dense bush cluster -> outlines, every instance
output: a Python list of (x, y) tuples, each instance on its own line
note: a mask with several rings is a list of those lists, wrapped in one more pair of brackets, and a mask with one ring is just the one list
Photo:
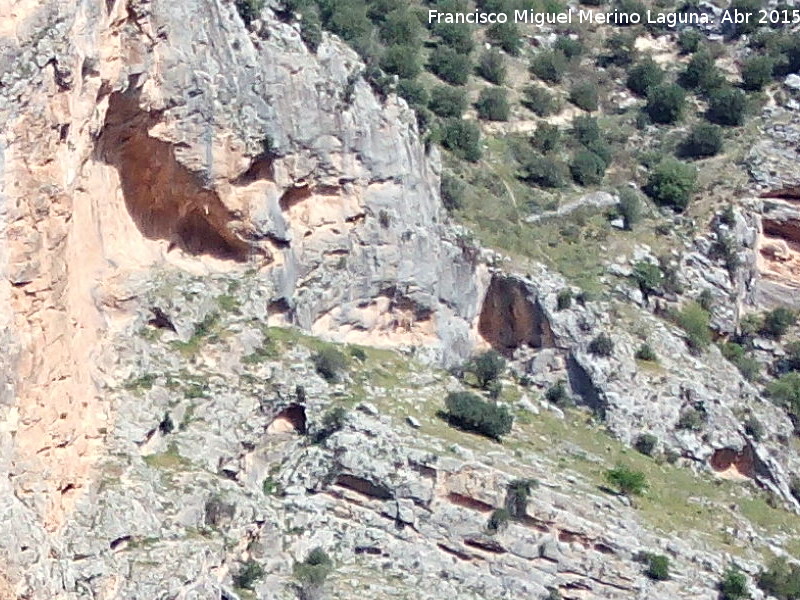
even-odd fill
[(648, 553), (646, 557), (646, 564), (645, 575), (655, 581), (664, 581), (669, 579), (669, 572), (670, 562), (668, 557), (664, 555), (652, 554)]
[(666, 158), (653, 168), (644, 189), (648, 196), (660, 205), (667, 206), (679, 211), (685, 210), (695, 189), (697, 174), (696, 170), (693, 166), (671, 158)]
[(635, 93), (641, 96), (647, 96), (650, 90), (662, 84), (665, 78), (665, 72), (651, 58), (647, 57), (630, 69), (626, 83), (628, 88)]
[(333, 569), (333, 561), (322, 548), (318, 547), (310, 551), (304, 561), (295, 563), (293, 569), (293, 576), (297, 582), (301, 598), (317, 598), (321, 596), (322, 589), (326, 581)]
[(658, 442), (657, 437), (651, 434), (641, 434), (636, 439), (634, 443), (634, 448), (639, 452), (647, 456), (653, 456)]
[(599, 89), (595, 83), (588, 81), (583, 81), (575, 84), (570, 88), (569, 99), (574, 105), (586, 111), (597, 111), (599, 104)]
[(607, 357), (612, 355), (614, 350), (614, 342), (607, 334), (601, 333), (591, 341), (588, 347), (589, 354), (590, 353), (597, 356)]
[(490, 384), (498, 380), (506, 368), (506, 362), (500, 354), (493, 350), (488, 351), (480, 354), (467, 364), (466, 369), (474, 375), (479, 386), (484, 389), (488, 388)]
[(645, 110), (652, 121), (656, 123), (665, 124), (672, 124), (679, 120), (683, 114), (686, 102), (685, 93), (681, 87), (670, 83), (666, 83), (650, 89), (647, 98), (647, 102)]
[(710, 328), (710, 314), (697, 301), (692, 301), (687, 304), (679, 311), (675, 315), (676, 322), (684, 329), (689, 347), (696, 351), (702, 351), (709, 345), (712, 340)]
[(334, 347), (330, 346), (326, 346), (317, 352), (312, 356), (312, 362), (318, 374), (322, 376), (327, 382), (334, 383), (339, 381), (342, 373), (347, 368), (347, 360), (344, 354)]
[(482, 77), (493, 84), (500, 85), (504, 83), (506, 75), (506, 70), (505, 61), (501, 53), (496, 49), (491, 49), (482, 54), (478, 62), (477, 69), (477, 73)]
[(445, 401), (447, 419), (453, 425), (461, 429), (481, 434), (499, 441), (502, 436), (510, 433), (513, 422), (513, 417), (505, 407), (483, 400), (479, 397), (469, 392), (450, 392)]
[(620, 465), (605, 472), (605, 479), (607, 483), (615, 488), (621, 494), (628, 496), (641, 495), (648, 487), (645, 474), (639, 471), (635, 471), (624, 465)]
[(721, 600), (743, 600), (750, 597), (748, 589), (746, 576), (737, 567), (729, 567), (726, 571), (718, 585)]
[(679, 155), (691, 158), (701, 158), (713, 156), (717, 154), (722, 150), (723, 142), (722, 129), (718, 125), (707, 123), (700, 123), (695, 125), (681, 143), (679, 149)]
[(769, 564), (768, 568), (761, 572), (757, 579), (758, 587), (767, 594), (779, 600), (797, 600), (800, 596), (800, 565), (793, 563), (790, 564), (785, 558), (776, 558)]
[(480, 159), (481, 155), (480, 140), (481, 139), (480, 130), (475, 123), (455, 118), (450, 118), (443, 125), (440, 133), (442, 144), (457, 156), (469, 162), (475, 162)]
[(507, 98), (507, 94), (505, 88), (493, 87), (488, 88), (484, 88), (480, 93), (478, 100), (475, 105), (480, 118), (492, 121), (507, 121), (510, 113), (510, 107)]

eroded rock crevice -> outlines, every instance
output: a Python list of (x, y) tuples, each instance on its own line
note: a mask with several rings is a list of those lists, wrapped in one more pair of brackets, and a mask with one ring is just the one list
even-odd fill
[(514, 278), (496, 274), (492, 279), (481, 309), (478, 325), (479, 335), (496, 350), (506, 356), (511, 356), (516, 349), (525, 346), (536, 348), (550, 347), (554, 345), (552, 330), (542, 308), (536, 299), (530, 299), (530, 292), (522, 282)]
[(193, 255), (209, 255), (222, 260), (246, 261), (253, 251), (252, 247), (231, 231), (230, 226), (233, 216), (214, 191), (204, 186), (200, 178), (177, 161), (171, 144), (151, 136), (150, 131), (158, 121), (158, 114), (141, 110), (139, 102), (140, 91), (135, 89), (111, 94), (104, 127), (98, 141), (96, 152), (100, 160), (114, 167), (118, 173), (127, 211), (143, 236), (151, 240), (167, 240), (171, 247), (178, 247)]

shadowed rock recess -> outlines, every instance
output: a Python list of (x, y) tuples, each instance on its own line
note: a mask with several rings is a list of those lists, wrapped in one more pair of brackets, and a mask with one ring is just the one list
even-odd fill
[[(718, 579), (733, 562), (753, 579), (769, 552), (789, 552), (799, 531), (794, 473), (800, 471), (793, 422), (713, 346), (701, 353), (688, 352), (685, 332), (639, 304), (585, 298), (552, 269), (526, 262), (517, 275), (504, 258), (480, 247), (442, 208), (440, 151), (422, 141), (415, 114), (394, 93), (380, 99), (363, 77), (364, 65), (344, 43), (327, 33), (311, 53), (282, 4), (270, 1), (246, 26), (239, 11), (253, 3), (212, 0), (0, 1), (0, 342), (0, 600), (222, 600), (367, 597), (384, 599), (716, 599)], [(734, 331), (740, 304), (783, 305), (796, 289), (800, 236), (795, 180), (775, 181), (771, 145), (757, 145), (752, 164), (766, 166), (761, 180), (763, 219), (737, 213), (721, 231), (736, 236), (749, 269), (737, 278), (705, 261), (712, 242), (700, 236), (684, 273), (714, 280), (727, 304), (711, 316)], [(503, 443), (449, 427), (441, 412), (449, 392), (497, 393), (516, 420)], [(493, 348), (509, 365), (494, 388), (479, 390), (457, 372), (474, 354)], [(604, 473), (621, 463), (645, 470), (652, 491), (633, 500), (609, 491)], [(670, 556), (670, 579), (654, 583), (638, 560), (644, 552)], [(654, 437), (659, 461), (635, 451), (644, 433)], [(314, 549), (322, 548), (332, 564), (323, 587), (314, 583), (327, 564)], [(645, 338), (658, 361), (638, 356)], [(612, 340), (609, 352), (597, 351), (600, 334)]]

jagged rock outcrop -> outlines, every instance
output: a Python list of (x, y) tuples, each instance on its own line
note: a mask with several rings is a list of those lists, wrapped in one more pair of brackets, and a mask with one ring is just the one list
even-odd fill
[[(394, 96), (381, 102), (360, 77), (356, 54), (327, 37), (314, 55), (305, 48), (296, 29), (267, 9), (248, 31), (232, 3), (221, 0), (72, 2), (51, 0), (0, 7), (0, 115), (6, 125), (0, 137), (0, 330), (6, 353), (0, 364), (0, 505), (0, 582), (22, 598), (237, 598), (234, 576), (248, 558), (257, 560), (268, 573), (255, 589), (259, 597), (292, 597), (292, 565), (316, 545), (325, 546), (342, 566), (334, 597), (352, 598), (360, 583), (382, 598), (411, 572), (416, 579), (402, 585), (417, 597), (519, 597), (560, 589), (566, 598), (661, 597), (708, 598), (726, 559), (716, 548), (692, 548), (643, 526), (632, 509), (602, 493), (588, 480), (552, 481), (556, 463), (522, 460), (488, 446), (461, 447), (436, 428), (435, 407), (458, 381), (438, 371), (406, 373), (411, 385), (379, 411), (370, 407), (390, 393), (370, 379), (329, 386), (308, 365), (312, 348), (273, 344), (281, 336), (267, 326), (290, 324), (335, 341), (402, 348), (407, 356), (445, 367), (459, 363), (476, 347), (494, 346), (536, 376), (567, 377), (574, 391), (627, 443), (640, 431), (654, 431), (687, 459), (741, 472), (789, 498), (787, 475), (795, 458), (776, 442), (791, 429), (787, 419), (761, 400), (714, 351), (702, 359), (688, 356), (679, 333), (645, 314), (654, 347), (665, 359), (662, 374), (643, 373), (632, 358), (637, 341), (606, 304), (556, 311), (556, 296), (566, 283), (542, 268), (526, 278), (488, 270), (465, 235), (445, 222), (438, 194), (438, 156), (419, 141), (413, 114)], [(504, 485), (517, 476), (536, 476), (547, 488), (533, 501), (526, 517), (495, 537), (485, 531), (486, 514), (503, 503)], [(669, 551), (679, 565), (676, 580), (656, 589), (630, 560), (637, 550)], [(342, 429), (317, 446), (301, 435), (320, 431), (330, 405), (358, 406)], [(709, 418), (705, 434), (671, 432), (684, 405), (701, 403)], [(767, 415), (766, 439), (756, 444), (743, 433), (737, 409)], [(617, 351), (607, 360), (587, 354), (588, 341), (601, 330), (612, 334)], [(388, 365), (369, 373), (377, 382), (393, 381)], [(406, 427), (405, 403), (420, 411)]]

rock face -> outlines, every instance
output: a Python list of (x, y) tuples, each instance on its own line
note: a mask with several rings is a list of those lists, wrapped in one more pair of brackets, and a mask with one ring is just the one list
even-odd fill
[[(3, 254), (4, 334), (10, 341), (3, 367), (4, 419), (16, 436), (9, 469), (20, 495), (35, 495), (49, 527), (58, 528), (90, 469), (102, 433), (113, 419), (101, 399), (103, 343), (128, 319), (131, 298), (127, 278), (165, 263), (198, 272), (257, 270), (270, 294), (264, 301), (270, 321), (297, 324), (324, 336), (367, 343), (420, 345), (445, 363), (461, 360), (470, 350), (472, 322), (477, 314), (482, 283), (468, 249), (441, 222), (435, 157), (428, 156), (416, 135), (413, 114), (394, 99), (382, 105), (358, 75), (355, 55), (337, 42), (324, 42), (316, 58), (308, 53), (295, 30), (266, 13), (258, 32), (249, 34), (228, 2), (75, 4), (55, 1), (37, 5), (16, 2), (12, 11), (14, 29), (2, 37), (3, 65), (0, 111), (7, 126), (1, 139)], [(45, 480), (54, 486), (49, 494), (34, 494)]]
[[(330, 37), (311, 55), (295, 29), (267, 7), (248, 31), (230, 1), (23, 2), (0, 6), (0, 117), (6, 125), (0, 136), (0, 334), (6, 354), (0, 364), (0, 597), (50, 599), (295, 597), (291, 567), (317, 545), (328, 549), (342, 568), (333, 595), (345, 599), (366, 591), (377, 597), (538, 597), (556, 588), (567, 598), (711, 598), (725, 559), (712, 547), (693, 548), (643, 526), (632, 508), (602, 493), (589, 480), (553, 481), (558, 464), (499, 450), (487, 443), (453, 443), (434, 410), (458, 382), (435, 368), (459, 364), (477, 347), (495, 346), (541, 387), (565, 377), (574, 393), (624, 442), (651, 431), (686, 460), (756, 481), (792, 502), (787, 476), (798, 464), (780, 440), (791, 434), (791, 422), (758, 395), (715, 350), (700, 358), (689, 356), (680, 334), (642, 310), (663, 371), (648, 373), (633, 358), (640, 340), (607, 302), (556, 310), (563, 279), (539, 268), (528, 279), (489, 269), (465, 234), (446, 222), (438, 194), (438, 156), (418, 139), (414, 116), (396, 97), (380, 101), (362, 79), (356, 55)], [(415, 365), (406, 388), (391, 389), (390, 355), (374, 355), (371, 379), (328, 385), (308, 364), (320, 339), (402, 350)], [(496, 536), (485, 531), (489, 514), (505, 503), (506, 483), (521, 477), (541, 479), (543, 488), (521, 518)], [(680, 577), (655, 589), (632, 558), (639, 550), (670, 552)], [(674, 425), (688, 408), (706, 414), (705, 432), (674, 431)], [(741, 427), (742, 411), (760, 416), (767, 427), (762, 441), (751, 440)], [(615, 351), (603, 359), (588, 353), (589, 342), (601, 331), (612, 335)], [(326, 431), (331, 405), (353, 409), (337, 431)], [(257, 585), (237, 577), (250, 559), (267, 571)], [(282, 338), (299, 334), (271, 325), (295, 325), (317, 337), (295, 345)], [(588, 200), (598, 207), (612, 201), (598, 196)]]

